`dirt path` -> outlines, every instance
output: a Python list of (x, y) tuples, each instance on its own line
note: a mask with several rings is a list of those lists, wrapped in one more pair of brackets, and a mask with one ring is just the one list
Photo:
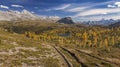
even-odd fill
[(81, 61), (80, 60), (76, 55), (76, 54), (72, 52), (68, 49), (61, 47), (61, 48), (69, 53), (76, 61), (78, 63), (83, 67), (89, 67)]
[(68, 59), (57, 47), (52, 45), (52, 46), (61, 57), (66, 65), (68, 67), (73, 67), (69, 60)]
[[(76, 49), (71, 49), (59, 46), (52, 45), (52, 46), (55, 50), (61, 57), (64, 62), (64, 64), (68, 67), (76, 67), (73, 65), (77, 64), (78, 65), (81, 67), (89, 67), (89, 65), (85, 64), (84, 60), (83, 62), (84, 58), (82, 59), (78, 54), (80, 53), (87, 56), (92, 58), (98, 60), (108, 63), (112, 64), (116, 66), (120, 66), (120, 64), (112, 61), (110, 61), (104, 58), (93, 55), (88, 52), (82, 50)], [(76, 52), (77, 52), (77, 53), (76, 54)], [(76, 64), (74, 64), (74, 63), (75, 63)]]
[(95, 56), (88, 53), (82, 51), (78, 49), (74, 49), (77, 51), (81, 53), (89, 56), (96, 59), (107, 62), (113, 64), (118, 65), (116, 66), (120, 66), (120, 64), (107, 60), (100, 57)]

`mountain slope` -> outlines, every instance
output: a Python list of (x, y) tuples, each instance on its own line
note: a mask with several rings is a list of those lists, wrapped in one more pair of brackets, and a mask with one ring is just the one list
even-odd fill
[(8, 10), (10, 11), (0, 11), (0, 20), (4, 20), (9, 21), (21, 19), (22, 20), (29, 20), (27, 19), (33, 20), (38, 19), (37, 16), (36, 16), (30, 12), (24, 9), (24, 10), (20, 12), (18, 11)]
[(64, 17), (66, 18), (62, 18), (56, 22), (60, 23), (69, 24), (74, 24), (74, 23), (71, 17)]
[(25, 20), (42, 20), (55, 21), (61, 19), (57, 16), (42, 16), (34, 14), (29, 11), (24, 9), (25, 10), (20, 11), (22, 12), (18, 11), (11, 10), (5, 11), (0, 11), (0, 21), (17, 21), (20, 20), (18, 21)]

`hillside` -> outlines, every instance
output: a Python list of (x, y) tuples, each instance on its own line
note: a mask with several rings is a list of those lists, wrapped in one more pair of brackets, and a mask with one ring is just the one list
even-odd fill
[(57, 67), (55, 66), (59, 67), (61, 64), (61, 59), (60, 61), (59, 57), (52, 47), (49, 45), (47, 45), (47, 43), (39, 41), (34, 40), (27, 38), (23, 35), (20, 35), (16, 33), (11, 34), (11, 33), (5, 31), (7, 30), (0, 28), (0, 65), (1, 67), (5, 67), (8, 66), (6, 67), (20, 66), (24, 67), (28, 66), (26, 67), (31, 66), (39, 66), (50, 67), (52, 66)]
[(119, 53), (120, 49), (119, 45), (120, 41), (120, 32), (119, 27), (110, 29), (108, 27), (96, 26), (90, 26), (79, 24), (71, 24), (73, 25), (66, 24), (56, 23), (45, 20), (40, 20), (42, 21), (23, 21), (15, 22), (1, 21), (0, 24), (1, 29), (0, 30), (0, 57), (2, 62), (0, 64), (1, 66), (5, 66), (7, 63), (7, 66), (40, 66), (38, 65), (45, 67), (89, 67), (95, 66), (102, 67), (119, 67), (120, 61), (120, 55)]

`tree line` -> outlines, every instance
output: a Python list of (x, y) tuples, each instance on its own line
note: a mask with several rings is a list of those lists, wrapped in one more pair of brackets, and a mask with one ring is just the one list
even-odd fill
[(111, 47), (115, 46), (119, 46), (120, 40), (120, 27), (116, 28), (111, 28), (111, 29), (99, 27), (96, 27), (92, 26), (94, 27), (80, 28), (73, 28), (75, 27), (69, 28), (63, 28), (55, 29), (44, 32), (40, 34), (36, 34), (35, 32), (25, 32), (25, 36), (29, 38), (31, 38), (35, 40), (39, 40), (44, 41), (55, 43), (62, 45), (71, 45), (71, 44), (76, 46), (79, 47), (85, 48), (92, 47), (105, 48), (109, 49)]

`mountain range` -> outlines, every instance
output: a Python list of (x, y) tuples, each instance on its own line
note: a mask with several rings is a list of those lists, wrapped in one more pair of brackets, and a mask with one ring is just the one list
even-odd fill
[(59, 17), (57, 16), (41, 16), (34, 14), (33, 13), (29, 11), (24, 9), (25, 10), (20, 11), (22, 12), (18, 11), (11, 10), (5, 11), (0, 11), (0, 21), (9, 21), (22, 20), (44, 20), (45, 19), (50, 20), (54, 20), (54, 21), (59, 19)]
[[(22, 12), (13, 10), (4, 11), (0, 11), (0, 21), (11, 21), (26, 20), (44, 20), (56, 22), (67, 24), (74, 24), (75, 23), (72, 19), (71, 17), (59, 18), (61, 17), (55, 16), (47, 16), (37, 15), (25, 9), (24, 10), (20, 11)], [(80, 22), (81, 24), (94, 25), (101, 25), (105, 26), (113, 24), (119, 21), (119, 20), (110, 19), (106, 20), (107, 19), (102, 19), (98, 21), (90, 21)]]
[(113, 24), (119, 21), (119, 20), (110, 19), (106, 20), (104, 19), (102, 19), (98, 21), (89, 21), (81, 22), (82, 24), (93, 25), (101, 25), (105, 26)]

